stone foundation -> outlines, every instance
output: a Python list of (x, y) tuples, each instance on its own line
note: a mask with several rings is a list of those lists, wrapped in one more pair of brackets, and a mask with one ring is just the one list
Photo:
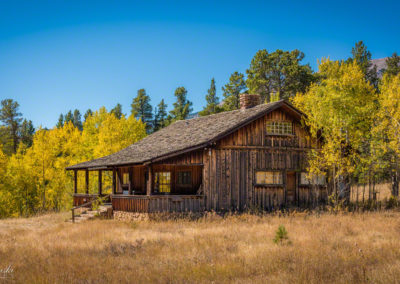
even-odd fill
[(145, 221), (149, 220), (149, 214), (147, 213), (126, 212), (124, 212), (126, 211), (113, 211), (113, 216), (115, 220), (122, 221), (128, 221), (130, 222), (135, 221)]
[(203, 213), (197, 212), (198, 213), (190, 212), (174, 212), (152, 213), (139, 213), (133, 212), (117, 211), (113, 211), (113, 216), (114, 220), (122, 221), (127, 222), (144, 221), (148, 221), (150, 220), (155, 221), (178, 220), (178, 219), (195, 220), (201, 218), (203, 215)]

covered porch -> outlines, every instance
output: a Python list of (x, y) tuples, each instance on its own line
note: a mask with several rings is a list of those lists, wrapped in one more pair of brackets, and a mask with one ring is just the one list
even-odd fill
[[(203, 165), (153, 164), (147, 165), (131, 165), (115, 167), (90, 168), (82, 169), (74, 169), (74, 186), (73, 205), (78, 206), (107, 195), (103, 193), (103, 171), (112, 171), (112, 190), (109, 201), (112, 205), (113, 211), (120, 211), (140, 213), (173, 212), (199, 212), (204, 210), (204, 197), (202, 191), (202, 175)], [(97, 171), (98, 182), (98, 189), (97, 193), (89, 193), (89, 171)], [(78, 171), (85, 171), (85, 193), (78, 192)]]

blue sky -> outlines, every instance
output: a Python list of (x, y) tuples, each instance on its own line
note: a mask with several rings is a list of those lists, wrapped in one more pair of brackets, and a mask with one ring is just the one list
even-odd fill
[(306, 56), (304, 61), (317, 70), (317, 59), (328, 56), (333, 59), (347, 58), (355, 41), (364, 40), (374, 58), (388, 57), (395, 51), (400, 52), (400, 21), (398, 15), (400, 4), (396, 1), (206, 1), (59, 1), (13, 1), (1, 0), (0, 5), (0, 99), (11, 98), (20, 103), (20, 111), (37, 126), (54, 127), (60, 113), (77, 108), (83, 113), (89, 108), (94, 110), (105, 105), (109, 110), (118, 103), (122, 104), (124, 113), (130, 113), (130, 104), (138, 89), (145, 88), (154, 105), (164, 98), (170, 108), (174, 100), (173, 94), (176, 87), (185, 85), (196, 112), (205, 105), (204, 96), (209, 86), (211, 78), (215, 76), (219, 97), (223, 96), (220, 88), (234, 71), (245, 72), (254, 54), (261, 48), (270, 51), (300, 49)]

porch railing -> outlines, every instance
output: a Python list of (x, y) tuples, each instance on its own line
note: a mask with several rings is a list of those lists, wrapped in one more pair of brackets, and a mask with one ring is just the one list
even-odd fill
[(96, 202), (109, 202), (110, 200), (110, 195), (104, 195), (106, 196), (101, 196), (97, 198), (93, 199), (92, 199), (88, 202), (81, 204), (77, 206), (74, 206), (71, 210), (72, 215), (72, 219), (71, 219), (74, 224), (75, 220), (75, 210), (77, 210), (83, 208), (92, 208), (93, 203)]
[(153, 195), (149, 196), (131, 195), (112, 195), (111, 198), (113, 210), (120, 211), (143, 213), (170, 212), (200, 212), (204, 210), (204, 195)]

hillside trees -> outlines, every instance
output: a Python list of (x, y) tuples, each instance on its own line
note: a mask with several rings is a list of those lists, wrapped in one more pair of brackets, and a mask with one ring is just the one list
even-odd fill
[(380, 154), (379, 158), (384, 167), (388, 167), (391, 172), (392, 180), (392, 195), (397, 196), (399, 195), (399, 183), (400, 143), (400, 74), (393, 76), (389, 75), (394, 73), (392, 73), (386, 73), (383, 78), (380, 87), (379, 101), (380, 107), (377, 116), (377, 121), (373, 129), (373, 133), (379, 138), (374, 146)]
[(348, 197), (348, 188), (351, 177), (361, 178), (367, 176), (373, 166), (374, 160), (371, 149), (371, 129), (374, 123), (377, 107), (376, 103), (377, 95), (373, 86), (365, 80), (365, 75), (360, 67), (356, 62), (348, 63), (327, 60), (323, 60), (319, 66), (320, 73), (322, 78), (320, 82), (312, 84), (306, 93), (297, 95), (293, 100), (294, 104), (307, 115), (306, 124), (310, 129), (312, 136), (317, 139), (323, 139), (321, 151), (313, 151), (309, 167), (311, 173), (319, 173), (323, 168), (333, 174), (333, 184), (340, 197)]
[(288, 99), (292, 97), (298, 92), (304, 92), (314, 79), (311, 67), (307, 64), (302, 66), (301, 62), (304, 58), (304, 54), (298, 50), (289, 51), (277, 50), (269, 54), (267, 50), (263, 49), (258, 51), (253, 58), (249, 68), (246, 72), (248, 77), (247, 76), (246, 84), (250, 93), (257, 93), (261, 95), (262, 101), (270, 102), (271, 98), (271, 95), (276, 93), (279, 94), (280, 99)]
[[(41, 128), (33, 135), (32, 146), (28, 148), (22, 142), (15, 154), (8, 158), (0, 150), (0, 201), (4, 201), (0, 206), (0, 217), (13, 216), (27, 216), (41, 211), (56, 210), (61, 210), (71, 206), (73, 182), (72, 173), (64, 170), (67, 166), (113, 153), (120, 150), (141, 139), (146, 135), (145, 125), (131, 116), (127, 118), (122, 115), (120, 120), (112, 113), (103, 108), (88, 116), (82, 127), (82, 132), (71, 121), (66, 123), (61, 127), (45, 130)], [(95, 182), (91, 182), (91, 193), (97, 190)], [(84, 184), (84, 176), (78, 178), (80, 184)], [(105, 189), (108, 182), (105, 181)], [(90, 179), (94, 178), (91, 173)]]

